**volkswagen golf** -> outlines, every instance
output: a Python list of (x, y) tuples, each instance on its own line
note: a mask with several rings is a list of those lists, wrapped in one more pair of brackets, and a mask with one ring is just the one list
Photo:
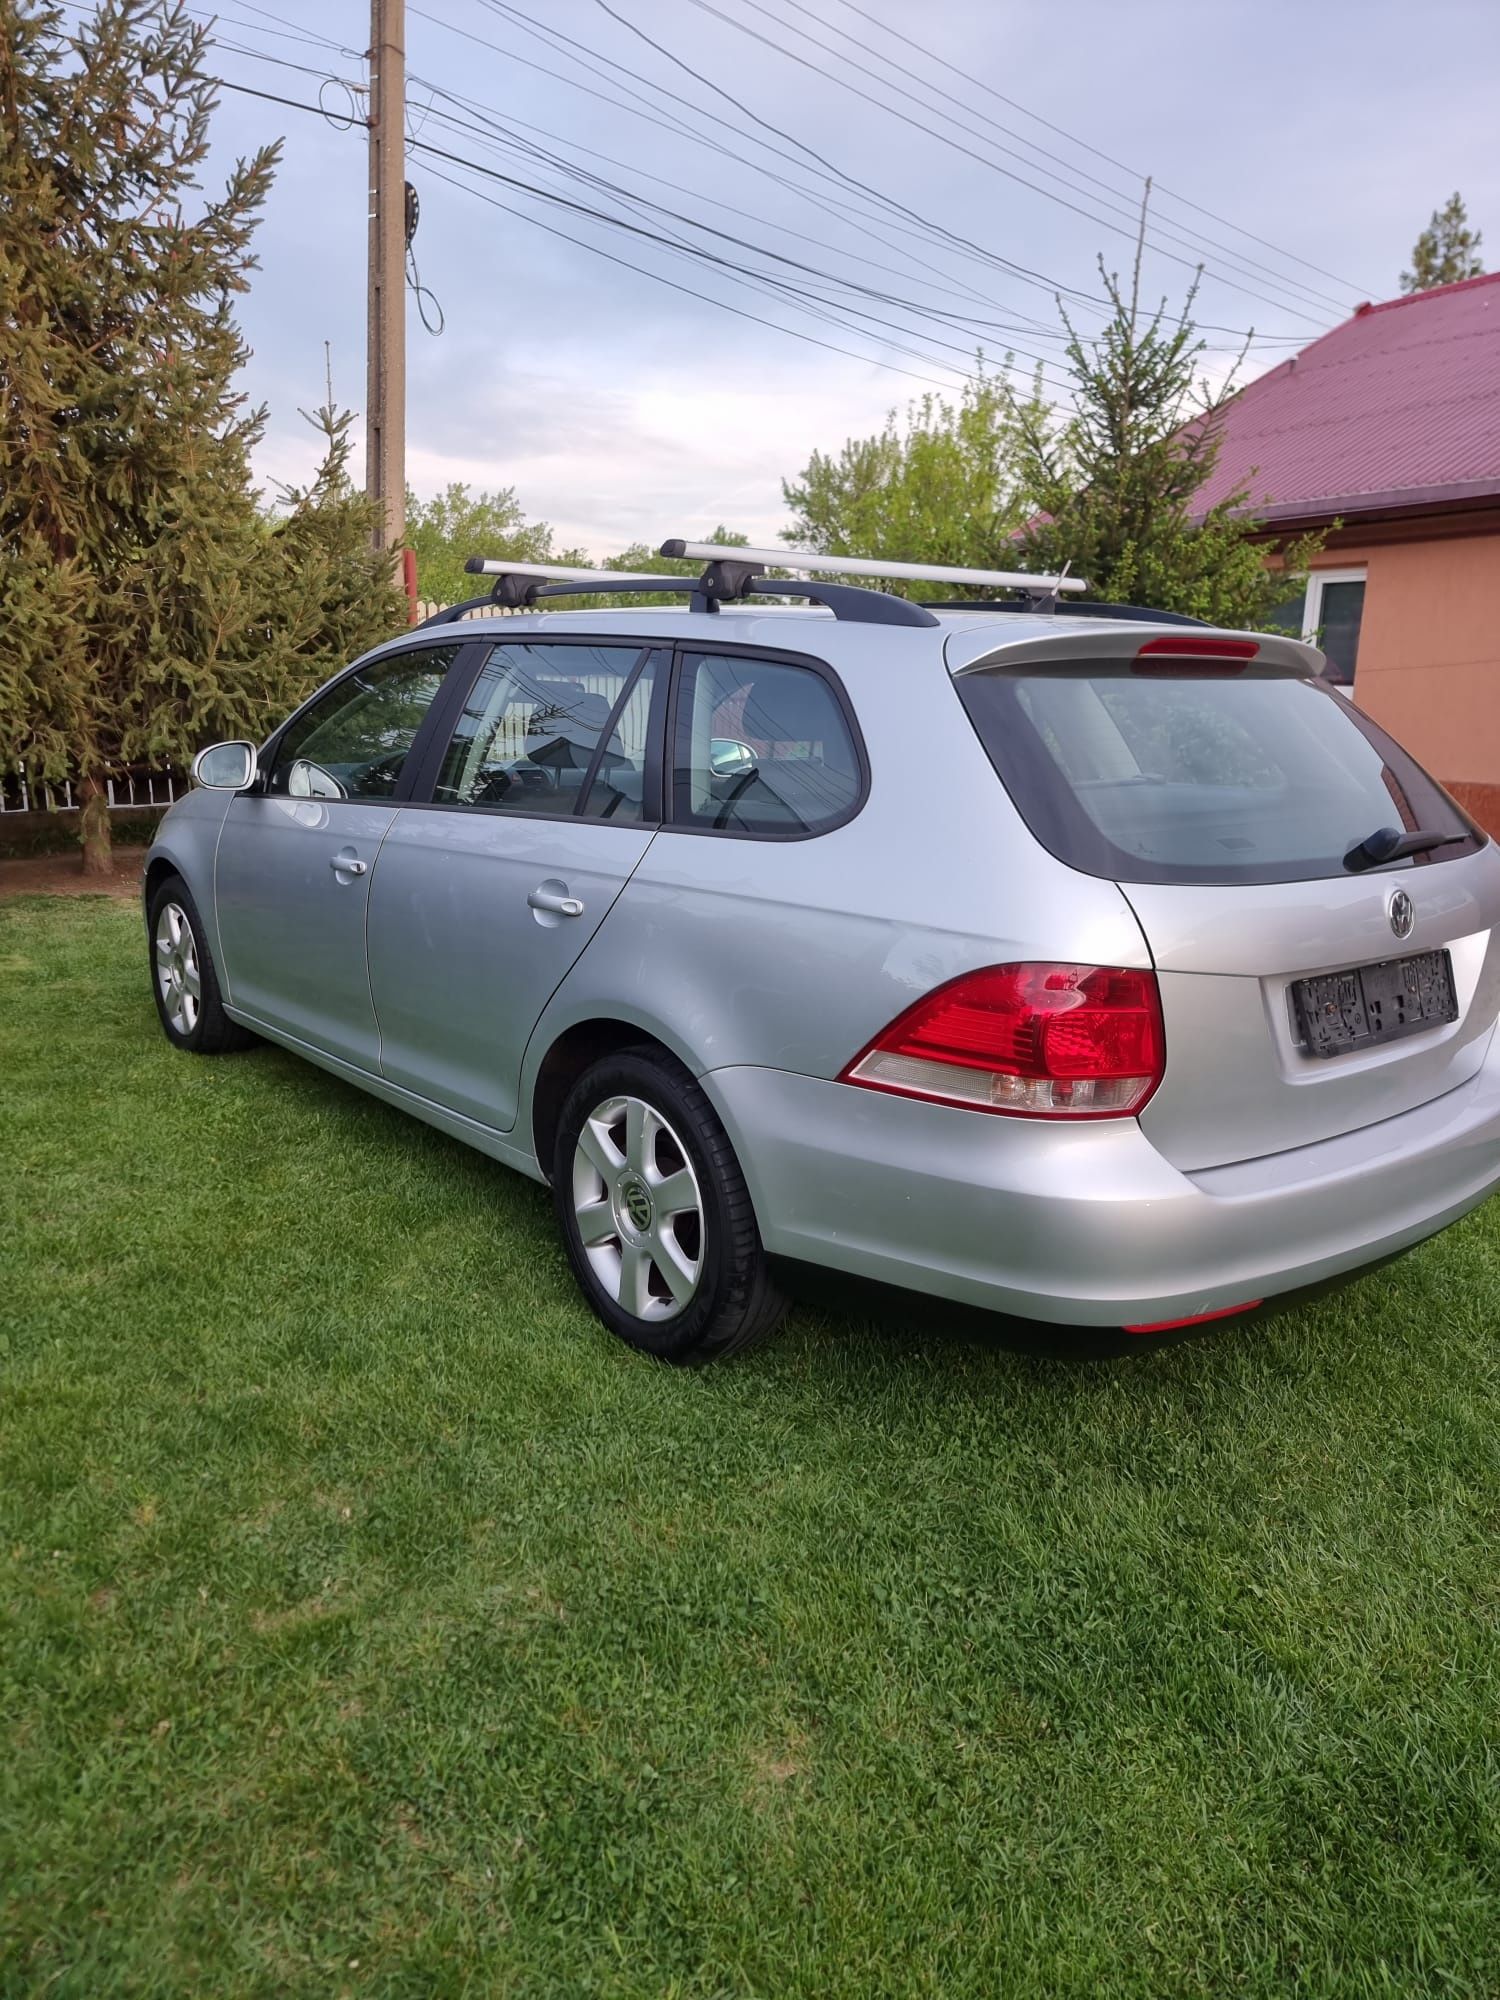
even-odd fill
[[(786, 1266), (809, 1263), (1056, 1326), (1144, 1333), (1222, 1319), (1379, 1261), (1441, 1230), (1500, 1183), (1500, 856), (1458, 805), (1327, 676), (1322, 655), (1299, 640), (1072, 599), (1072, 581), (675, 543), (663, 551), (703, 562), (678, 605), (618, 603), (676, 581), (473, 560), (488, 590), (350, 664), (262, 742), (214, 745), (151, 847), (144, 883), (152, 992), (170, 1042), (206, 1056), (266, 1037), (551, 1187), (563, 1243), (585, 1297), (614, 1333), (654, 1357), (691, 1364), (731, 1353), (776, 1323)], [(968, 593), (946, 607), (895, 594), (912, 577)]]

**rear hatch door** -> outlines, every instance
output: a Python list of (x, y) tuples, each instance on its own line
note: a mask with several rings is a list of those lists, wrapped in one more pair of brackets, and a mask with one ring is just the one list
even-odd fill
[[(1140, 1116), (1142, 1127), (1165, 1157), (1187, 1170), (1270, 1154), (1330, 1137), (1404, 1112), (1466, 1081), (1482, 1063), (1500, 1004), (1496, 856), (1489, 850), (1469, 860), (1324, 881), (1218, 889), (1122, 884), (1139, 918), (1157, 966), (1168, 1052), (1165, 1079)], [(1414, 1015), (1436, 1000), (1431, 1025), (1381, 1021), (1380, 1016), (1407, 1012), (1399, 993), (1418, 985)], [(1392, 901), (1400, 891), (1415, 907), (1413, 929), (1401, 940), (1392, 932)], [(1313, 1009), (1336, 1014), (1330, 1034), (1308, 1033)], [(1442, 1022), (1444, 971), (1450, 969), (1456, 1018)], [(1396, 1031), (1391, 1039), (1366, 1039), (1373, 1026)], [(1362, 968), (1395, 969), (1351, 980)], [(1304, 980), (1319, 982), (1299, 996), (1293, 989)]]
[[(1319, 672), (1322, 657), (1299, 643), (1262, 635), (1134, 626), (1026, 639), (955, 667), (955, 685), (1001, 777), (1039, 841), (1071, 866), (1116, 880), (1135, 910), (1158, 971), (1166, 1035), (1166, 1071), (1140, 1122), (1162, 1154), (1186, 1171), (1281, 1152), (1366, 1126), (1413, 1108), (1465, 1082), (1482, 1063), (1500, 1005), (1500, 857), (1444, 791)], [(1445, 845), (1369, 868), (1349, 867), (1347, 856), (1382, 829), (1388, 838), (1432, 833)]]

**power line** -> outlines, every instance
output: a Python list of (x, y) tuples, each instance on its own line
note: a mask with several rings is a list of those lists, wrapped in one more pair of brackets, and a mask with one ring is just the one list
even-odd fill
[[(747, 238), (666, 207), (605, 178), (574, 167), (536, 148), (525, 148), (534, 156), (539, 157), (570, 176), (640, 210), (648, 210), (658, 216), (710, 235), (817, 280), (914, 314), (934, 320), (968, 334), (970, 345), (957, 351), (973, 353), (973, 327), (1008, 333), (1022, 330), (972, 315), (952, 314), (875, 288), (821, 269)], [(714, 257), (689, 243), (682, 246), (688, 252), (737, 272), (742, 269), (723, 258)], [(465, 121), (456, 120), (439, 112), (436, 116), (446, 125), (456, 125), (471, 131), (475, 129)], [(1013, 349), (1028, 359), (1044, 364), (1046, 358), (1022, 349)], [(531, 192), (538, 191), (507, 176), (497, 175), (498, 179), (509, 180), (512, 186)], [(419, 142), (413, 141), (414, 150), (426, 150)]]
[[(844, 331), (859, 334), (866, 332), (866, 328), (850, 325), (848, 321), (824, 309), (827, 301), (821, 301), (817, 295), (766, 273), (752, 273), (735, 266), (730, 260), (716, 258), (690, 243), (649, 230), (634, 230), (639, 234), (676, 253), (696, 258), (700, 261), (714, 264), (734, 281), (771, 291), (774, 296), (780, 296), (800, 310)], [(354, 124), (367, 127), (368, 119), (341, 115), (336, 122), (324, 107), (240, 84), (231, 79), (219, 77), (211, 80), (227, 89), (324, 117), (325, 122), (336, 123), (342, 129)], [(570, 201), (548, 189), (537, 187), (509, 176), (494, 174), (493, 178), (503, 181), (517, 190), (570, 208), (586, 218), (620, 228), (633, 229), (633, 226), (607, 214)], [(905, 345), (901, 341), (886, 339), (881, 344), (932, 366), (949, 369), (952, 373), (970, 380), (977, 379), (969, 371), (959, 368), (955, 364), (938, 360), (931, 355)], [(413, 141), (412, 150), (433, 153), (454, 164), (482, 174), (491, 172), (480, 164), (419, 141)], [(909, 331), (890, 321), (845, 303), (844, 310), (858, 319), (866, 320), (893, 333)], [(915, 311), (935, 318), (940, 316), (904, 300), (892, 299), (888, 301), (901, 309)], [(760, 255), (775, 257), (779, 254), (742, 239), (731, 238)], [(801, 267), (810, 275), (835, 284), (849, 285), (847, 281), (834, 278), (829, 274), (816, 272), (812, 267)], [(286, 60), (269, 56), (259, 51), (235, 49), (236, 53), (243, 53), (255, 59), (275, 62)], [(605, 182), (603, 186), (627, 203), (633, 199), (629, 191)], [(949, 347), (956, 353), (970, 354), (973, 350), (967, 345), (963, 347), (939, 339), (936, 344)], [(707, 228), (712, 226), (699, 223), (692, 217), (672, 217), (690, 227)], [(879, 366), (890, 366), (867, 354), (853, 354), (854, 358)], [(695, 294), (727, 310), (736, 310), (723, 301), (712, 298), (708, 294)], [(287, 62), (285, 66), (304, 71), (309, 74), (321, 74), (304, 66)], [(351, 87), (344, 80), (325, 74), (324, 81), (341, 83), (346, 89)], [(864, 288), (857, 288), (869, 291), (869, 296), (885, 301), (886, 295)], [(645, 266), (634, 266), (647, 276), (658, 277)], [(778, 327), (794, 337), (802, 337), (792, 328)], [(526, 216), (520, 211), (510, 211), (527, 220), (536, 221), (534, 217)], [(445, 123), (464, 123), (445, 118), (443, 114), (436, 114)], [(643, 206), (658, 210), (661, 205), (647, 202)], [(583, 242), (581, 246), (597, 252), (597, 247)], [(465, 187), (465, 183), (451, 180), (450, 185)], [(1042, 360), (1039, 356), (1027, 355), (1028, 359)], [(917, 376), (912, 379), (925, 380), (930, 378)], [(674, 212), (661, 210), (671, 217)], [(910, 375), (908, 370), (895, 370)], [(725, 236), (728, 232), (713, 232)], [(767, 326), (778, 323), (766, 321)], [(447, 181), (448, 176), (438, 175)], [(790, 264), (796, 261), (783, 259)], [(599, 177), (588, 176), (593, 181)], [(479, 192), (470, 187), (469, 192)]]
[[(732, 280), (772, 292), (796, 308), (845, 331), (857, 334), (866, 332), (867, 328), (850, 325), (848, 321), (826, 310), (826, 302), (819, 299), (818, 295), (766, 273), (749, 272), (735, 265), (728, 259), (717, 258), (691, 243), (654, 231), (638, 228), (604, 212), (573, 202), (549, 189), (541, 188), (513, 177), (494, 173), (481, 164), (420, 141), (413, 141), (412, 150), (436, 155), (459, 167), (488, 176), (509, 185), (518, 191), (571, 209), (584, 218), (631, 231), (675, 253), (690, 256), (701, 262), (713, 264)], [(231, 79), (219, 77), (211, 80), (224, 88), (324, 117), (326, 122), (333, 122), (323, 107), (240, 84)], [(907, 346), (899, 340), (884, 339), (881, 344), (930, 365), (944, 368), (966, 380), (978, 380), (971, 372)], [(908, 330), (893, 322), (845, 303), (843, 311), (897, 335)], [(927, 310), (907, 301), (889, 298), (871, 288), (854, 287), (879, 300), (894, 304), (900, 309), (921, 313)], [(850, 283), (816, 271), (814, 267), (797, 265), (797, 260), (780, 258), (790, 265), (806, 271), (809, 276), (847, 287)], [(729, 240), (738, 242), (757, 254), (776, 258), (779, 254), (742, 239), (729, 237), (728, 232), (713, 231)], [(894, 366), (868, 354), (860, 354), (848, 349), (832, 348), (837, 352), (845, 353), (868, 364), (889, 368)], [(739, 312), (726, 301), (679, 286), (674, 286), (725, 310)], [(793, 328), (762, 319), (761, 323), (797, 338), (809, 338)], [(627, 190), (604, 183), (619, 199), (629, 202), (634, 199)], [(663, 283), (672, 283), (644, 266), (627, 266)], [(973, 350), (938, 339), (937, 344), (967, 355)], [(672, 217), (690, 227), (711, 228), (690, 217)], [(566, 237), (597, 254), (608, 254), (579, 238)], [(340, 125), (358, 124), (364, 126), (369, 122), (362, 118), (340, 118)], [(518, 210), (506, 210), (540, 226), (539, 219)], [(439, 177), (455, 187), (466, 188), (467, 184), (439, 173)], [(892, 371), (908, 375), (913, 379), (925, 381), (932, 378), (915, 375), (909, 370), (896, 368)], [(281, 60), (256, 51), (244, 50), (246, 54), (265, 60)], [(660, 209), (659, 204), (644, 202), (644, 207)], [(288, 67), (306, 70), (306, 66), (287, 63)], [(1026, 358), (1040, 361), (1042, 357), (1027, 354)], [(445, 123), (458, 122), (446, 119), (443, 114), (437, 114)], [(329, 75), (324, 81), (343, 81)], [(551, 230), (552, 234), (566, 236), (566, 232)], [(759, 316), (740, 313), (740, 316), (755, 319)], [(467, 191), (478, 194), (479, 190), (468, 187)], [(927, 317), (941, 317), (928, 311)], [(670, 216), (674, 212), (661, 210)], [(832, 344), (820, 341), (824, 347)], [(625, 260), (611, 259), (621, 263)]]
[[(827, 200), (811, 193), (804, 185), (787, 181), (762, 163), (726, 147), (719, 139), (695, 130), (673, 114), (660, 115), (656, 109), (637, 109), (621, 101), (622, 93), (642, 103), (639, 93), (620, 83), (622, 74), (702, 117), (699, 105), (636, 71), (618, 63), (602, 70), (593, 59), (595, 51), (502, 0), (484, 0), (484, 5), (511, 24), (545, 38), (545, 44), (611, 85), (609, 92), (598, 91), (572, 77), (518, 55), (513, 47), (499, 44), (414, 5), (411, 11), (455, 34), (503, 56), (508, 63), (519, 63), (632, 116), (642, 117), (681, 138), (720, 153), (804, 197), (826, 206)], [(1053, 295), (1061, 293), (1082, 305), (1109, 314), (1111, 301), (1019, 264), (922, 215), (841, 169), (814, 166), (811, 170), (819, 179), (839, 181), (845, 198), (851, 190), (880, 206), (882, 222), (904, 234), (911, 233), (897, 217), (904, 217), (916, 225), (924, 243), (934, 236), (946, 245)], [(810, 169), (755, 134), (729, 127), (736, 137), (748, 140), (805, 173)], [(1203, 330), (1229, 333), (1247, 339), (1246, 329), (1225, 327), (1209, 322), (1198, 322)], [(1255, 336), (1271, 343), (1305, 344), (1306, 334), (1293, 336)], [(711, 88), (718, 88), (689, 70), (694, 79)], [(854, 210), (855, 227), (866, 228)], [(889, 238), (876, 237), (890, 247)], [(746, 112), (756, 122), (767, 123)]]
[[(1133, 240), (1137, 230), (1093, 212), (1001, 165), (944, 132), (877, 98), (850, 81), (840, 68), (823, 72), (840, 88), (978, 164), (1119, 235)], [(1184, 257), (1157, 240), (1146, 239), (1157, 254), (1188, 268), (1198, 267), (1217, 282), (1252, 297), (1266, 298), (1265, 293), (1205, 264), (1201, 258)], [(790, 60), (797, 59), (773, 39), (726, 14), (708, 0), (688, 0), (691, 5)], [(1265, 301), (1279, 304), (1283, 310), (1317, 325), (1318, 317), (1293, 299)], [(597, 6), (647, 41), (643, 30), (623, 20), (605, 0), (596, 0)], [(719, 90), (710, 78), (689, 70), (706, 87)], [(667, 51), (671, 60), (689, 68), (681, 59)]]
[[(852, 0), (838, 0), (848, 10), (937, 65), (981, 89), (990, 96), (1138, 181), (1144, 176), (1080, 136), (1056, 124), (998, 90), (980, 77), (974, 77), (882, 20)], [(1368, 290), (1264, 238), (1195, 201), (1153, 180), (1153, 189), (1290, 260), (1334, 281), (1362, 298), (1370, 295)]]
[[(323, 107), (254, 88), (221, 77), (204, 79), (224, 89), (314, 114), (328, 122), (328, 115)], [(351, 117), (346, 121), (339, 122), (368, 128), (369, 120), (362, 117)]]
[(491, 206), (512, 215), (621, 267), (738, 316), (823, 349), (924, 382), (933, 387), (949, 388), (951, 384), (916, 374), (912, 371), (833, 344), (749, 312), (728, 302), (680, 284), (646, 267), (632, 263), (487, 194), (435, 169), (429, 169), (435, 177), (467, 192)]
[(327, 49), (348, 58), (363, 61), (367, 55), (367, 50), (350, 46), (262, 6), (255, 0), (235, 0), (235, 4), (273, 24), (266, 28), (257, 21), (245, 21), (242, 17), (228, 14), (220, 7), (209, 12), (189, 4), (184, 10), (213, 25), (219, 20), (227, 20), (254, 32), (302, 42)]
[[(695, 130), (669, 112), (663, 115), (649, 108), (637, 108), (622, 101), (622, 87), (618, 80), (618, 65), (615, 71), (599, 70), (591, 64), (585, 64), (589, 71), (612, 84), (610, 92), (595, 90), (573, 77), (559, 74), (554, 68), (532, 61), (497, 43), (414, 5), (409, 11), (453, 33), (503, 56), (508, 64), (517, 64), (533, 70), (553, 81), (559, 81), (605, 104), (611, 109), (644, 119), (680, 139), (684, 139), (733, 160), (831, 213), (837, 214), (867, 235), (891, 248), (889, 239), (868, 228), (869, 217), (861, 218), (861, 212), (817, 194), (798, 183), (789, 181), (760, 162), (748, 158), (712, 136)], [(924, 243), (934, 233), (963, 254), (1000, 269), (1052, 294), (1061, 289), (1082, 304), (1107, 307), (1107, 302), (1037, 274), (1028, 273), (937, 224), (930, 222), (910, 211), (903, 211), (921, 226), (917, 232), (910, 231), (892, 216), (883, 214), (880, 219), (903, 234), (917, 234)], [(637, 72), (625, 71), (664, 95), (695, 109), (687, 100), (639, 76)], [(516, 13), (518, 23), (549, 36), (553, 33), (527, 16)], [(894, 206), (874, 189), (864, 190), (870, 200)], [(736, 130), (734, 135), (760, 145), (766, 145), (752, 133), (741, 133)], [(624, 90), (623, 94), (637, 99), (639, 105), (645, 104), (637, 92)], [(789, 158), (774, 148), (767, 148), (779, 158)], [(558, 53), (568, 56), (568, 49), (558, 49)], [(827, 174), (818, 178), (831, 179)]]
[(364, 91), (363, 80), (356, 81), (336, 74), (327, 69), (301, 63), (216, 36), (211, 46), (218, 52), (226, 52), (316, 78), (324, 84), (334, 83), (354, 94), (362, 95)]
[[(1099, 201), (1100, 195), (1089, 196), (1089, 189), (1078, 187), (1076, 176), (1101, 191), (1112, 213), (1125, 215), (1134, 224), (1134, 205), (1120, 207), (1120, 198), (1125, 191), (1027, 139), (1012, 128), (978, 112), (953, 93), (913, 76), (904, 66), (898, 73), (900, 89), (905, 92), (917, 87), (980, 119), (982, 124), (1017, 141), (1028, 150), (1024, 153), (986, 137), (981, 129), (965, 121), (959, 121), (962, 129), (1050, 179), (1058, 180), (1071, 191)], [(1247, 266), (1283, 288), (1293, 290), (1335, 310), (1348, 311), (1345, 303), (1319, 291), (1302, 280), (1291, 278), (1254, 258), (1197, 230), (1186, 228), (1186, 235), (1173, 231), (1168, 239), (1199, 254), (1204, 247), (1234, 260), (1233, 268), (1240, 270)], [(833, 57), (839, 62), (887, 88), (892, 87), (889, 77), (861, 62), (854, 56), (821, 40), (802, 25), (769, 10), (764, 0), (741, 0), (751, 10)], [(850, 39), (845, 32), (798, 0), (799, 10), (847, 43)], [(1064, 169), (1064, 175), (1036, 164), (1030, 154), (1051, 160)], [(889, 72), (895, 66), (877, 51), (869, 50), (869, 54)], [(1163, 226), (1158, 218), (1155, 229), (1160, 233)], [(939, 111), (940, 116), (953, 114)]]
[[(642, 180), (680, 191), (680, 183), (555, 133), (520, 119), (501, 120), (482, 106), (427, 79), (413, 76), (412, 81), (475, 113), (477, 124), (436, 111), (432, 115), (452, 128), (477, 134), (486, 128), (500, 137), (507, 150), (524, 152), (551, 161), (571, 172), (562, 159), (516, 135), (529, 131), (569, 148), (572, 152), (639, 175)], [(780, 233), (898, 278), (906, 275), (897, 268), (783, 224), (775, 224)], [(711, 207), (751, 222), (766, 224), (767, 216), (742, 208), (695, 187), (697, 199)], [(1066, 338), (1023, 313), (1011, 330), (1036, 338), (1059, 340)], [(971, 286), (939, 283), (937, 289), (1003, 310), (998, 301), (990, 300)]]
[[(702, 263), (711, 265), (735, 280), (756, 277), (784, 292), (795, 292), (797, 287), (789, 286), (765, 273), (748, 274), (731, 260), (699, 247), (684, 243), (660, 232), (603, 211), (485, 166), (465, 157), (419, 140), (413, 143), (412, 151), (432, 155), (462, 168), (498, 182), (516, 191), (542, 199), (591, 221), (600, 222), (642, 239), (693, 257)], [(976, 379), (965, 370), (936, 361), (932, 357), (910, 349), (902, 349), (914, 358), (925, 360), (929, 365), (947, 366), (955, 373)], [(854, 311), (857, 317), (867, 318), (896, 332), (912, 331), (846, 305), (845, 311)], [(968, 354), (972, 349), (954, 347), (954, 351)], [(847, 331), (859, 332), (863, 329), (845, 327)], [(953, 344), (938, 340), (937, 345), (949, 346)], [(796, 260), (785, 259), (790, 264)]]

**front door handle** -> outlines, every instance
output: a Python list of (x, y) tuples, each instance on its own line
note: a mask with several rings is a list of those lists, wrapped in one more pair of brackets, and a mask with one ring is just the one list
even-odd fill
[(336, 855), (330, 859), (329, 865), (334, 872), (354, 876), (362, 876), (368, 872), (368, 865), (365, 861), (345, 855)]
[(581, 900), (566, 893), (563, 887), (544, 884), (531, 891), (527, 899), (530, 908), (564, 917), (578, 917), (584, 913), (585, 905)]

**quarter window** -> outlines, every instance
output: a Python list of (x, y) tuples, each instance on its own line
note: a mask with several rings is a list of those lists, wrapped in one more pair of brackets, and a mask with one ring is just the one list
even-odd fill
[(446, 753), (434, 791), (434, 802), (519, 814), (551, 816), (581, 814), (625, 823), (643, 820), (649, 718), (656, 658), (639, 647), (517, 642), (494, 645), (475, 683)]
[(393, 796), (413, 742), (460, 648), (453, 645), (409, 651), (380, 659), (345, 676), (292, 722), (279, 741), (268, 789), (272, 794), (329, 799), (379, 799)]
[(787, 838), (820, 832), (846, 819), (859, 801), (862, 781), (860, 762), (848, 720), (830, 682), (811, 668), (787, 662), (718, 654), (689, 654), (684, 657), (673, 778), (675, 822), (728, 833)]

